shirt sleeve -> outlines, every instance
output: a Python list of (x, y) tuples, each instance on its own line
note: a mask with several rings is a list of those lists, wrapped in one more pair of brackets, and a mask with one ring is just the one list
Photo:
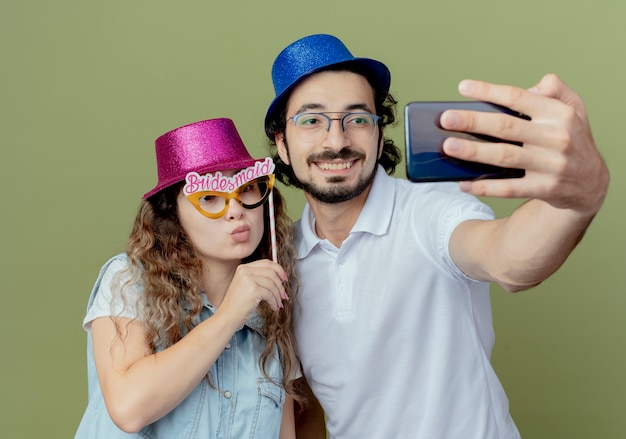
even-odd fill
[(126, 258), (114, 258), (100, 274), (93, 292), (95, 296), (89, 308), (83, 321), (83, 327), (87, 332), (91, 332), (91, 324), (96, 318), (113, 316), (118, 317), (124, 317), (134, 319), (138, 317), (138, 300), (141, 295), (141, 290), (137, 284), (125, 284), (130, 275), (126, 270), (128, 263)]
[(449, 248), (451, 236), (457, 226), (466, 221), (471, 220), (490, 220), (495, 218), (493, 210), (474, 196), (461, 192), (453, 204), (441, 212), (442, 216), (439, 225), (437, 236), (437, 244), (446, 264), (456, 275), (466, 279), (473, 280), (460, 270), (452, 259)]
[(469, 220), (492, 220), (495, 216), (493, 210), (474, 196), (460, 191), (457, 183), (433, 183), (425, 185), (421, 192), (417, 194), (413, 204), (413, 218), (420, 218), (415, 221), (415, 228), (418, 240), (424, 247), (427, 254), (433, 256), (433, 262), (441, 267), (444, 271), (459, 279), (472, 280), (463, 273), (456, 265), (452, 259), (449, 250), (450, 239), (453, 232), (459, 224)]

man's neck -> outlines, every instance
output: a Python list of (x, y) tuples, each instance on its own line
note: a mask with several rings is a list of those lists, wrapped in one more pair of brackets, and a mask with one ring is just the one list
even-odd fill
[(315, 218), (315, 232), (319, 238), (328, 240), (339, 249), (348, 236), (359, 216), (367, 199), (371, 186), (358, 196), (350, 200), (338, 203), (323, 203), (307, 194), (305, 195)]

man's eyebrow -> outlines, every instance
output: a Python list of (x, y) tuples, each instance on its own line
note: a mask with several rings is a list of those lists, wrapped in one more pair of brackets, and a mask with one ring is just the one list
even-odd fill
[[(331, 112), (327, 110), (327, 107), (321, 104), (317, 103), (308, 103), (303, 105), (296, 110), (295, 114), (300, 114), (306, 112), (314, 111), (321, 112)], [(331, 111), (334, 112), (348, 112), (356, 110), (372, 113), (372, 109), (368, 105), (364, 103), (356, 103), (345, 106), (343, 110), (335, 111)]]
[(359, 110), (364, 111), (370, 113), (374, 112), (373, 111), (367, 104), (363, 103), (356, 103), (350, 105), (346, 107), (346, 110), (350, 111), (355, 110)]
[(303, 105), (296, 110), (295, 114), (299, 114), (304, 112), (313, 111), (311, 110), (323, 111), (325, 108), (325, 106), (321, 104), (317, 103), (308, 103)]

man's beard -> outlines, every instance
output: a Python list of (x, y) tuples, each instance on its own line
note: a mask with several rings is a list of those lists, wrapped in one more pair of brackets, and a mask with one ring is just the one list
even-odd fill
[[(350, 200), (362, 194), (373, 182), (376, 172), (376, 166), (374, 166), (370, 173), (361, 177), (355, 187), (348, 187), (337, 184), (327, 188), (320, 187), (312, 183), (301, 181), (295, 174), (291, 165), (293, 179), (292, 184), (301, 189), (315, 199), (323, 203), (330, 204), (338, 203)], [(307, 157), (307, 163), (310, 167), (314, 161), (330, 161), (334, 159), (363, 159), (364, 155), (348, 148), (344, 148), (337, 152), (328, 150), (322, 153)], [(339, 176), (328, 179), (329, 183), (340, 183), (344, 181), (344, 177)], [(292, 162), (289, 151), (289, 148), (286, 137), (284, 140), (286, 152), (290, 162)]]

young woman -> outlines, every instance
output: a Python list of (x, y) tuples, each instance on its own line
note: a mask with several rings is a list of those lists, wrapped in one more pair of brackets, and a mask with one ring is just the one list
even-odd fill
[(278, 191), (274, 186), (272, 159), (255, 160), (248, 153), (231, 119), (212, 119), (180, 127), (156, 139), (158, 185), (144, 196), (124, 253), (111, 258), (102, 269), (91, 294), (83, 325), (88, 333), (89, 402), (75, 438), (264, 438), (294, 438), (293, 402), (301, 398), (292, 381), (300, 374), (291, 333), (291, 305), (297, 282), (294, 273), (295, 252), (292, 246), (291, 224)]

